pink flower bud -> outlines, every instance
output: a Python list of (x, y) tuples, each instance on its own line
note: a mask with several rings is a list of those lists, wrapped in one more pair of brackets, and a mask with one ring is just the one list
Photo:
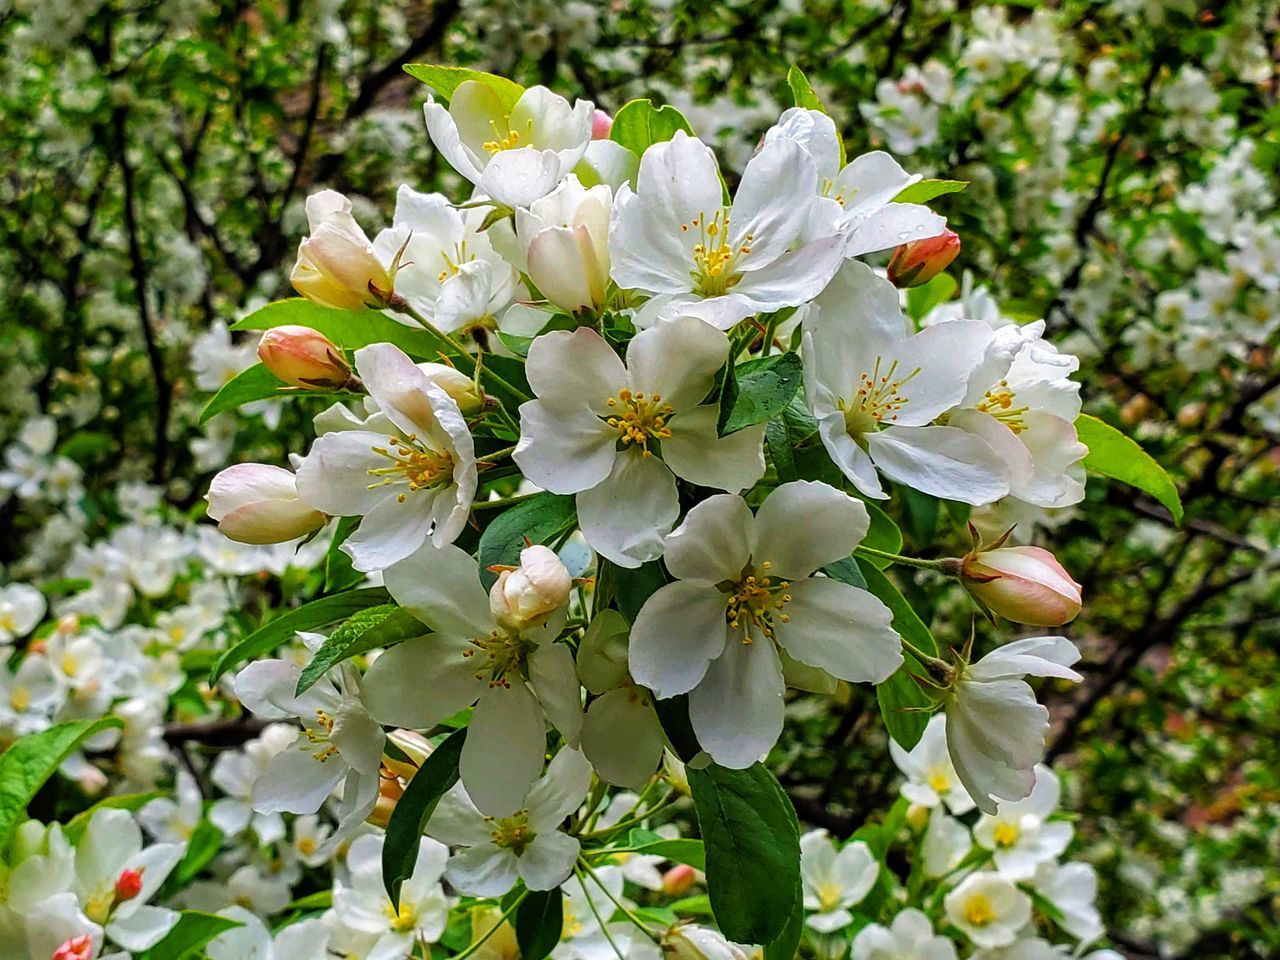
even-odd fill
[(89, 934), (85, 934), (68, 939), (62, 943), (52, 954), (51, 960), (92, 960), (94, 953), (93, 937)]
[(899, 288), (914, 287), (926, 283), (947, 268), (957, 256), (961, 245), (959, 236), (947, 228), (941, 235), (901, 245), (896, 248), (888, 266), (888, 278)]
[(338, 389), (352, 383), (351, 371), (340, 349), (319, 331), (303, 326), (287, 325), (274, 328), (265, 333), (258, 344), (258, 356), (270, 372), (290, 385), (307, 388)]
[(977, 551), (964, 558), (961, 573), (962, 582), (974, 597), (996, 613), (1018, 623), (1041, 626), (1058, 626), (1073, 620), (1082, 609), (1081, 589), (1049, 551), (1031, 545)]
[(114, 888), (114, 903), (119, 904), (136, 898), (142, 890), (144, 868), (124, 869), (116, 880)]
[(490, 592), (490, 608), (496, 620), (509, 629), (519, 630), (544, 623), (553, 613), (567, 602), (573, 581), (556, 553), (545, 546), (535, 545), (526, 548), (521, 552), (520, 567), (501, 571)]
[(226, 468), (213, 478), (207, 495), (208, 515), (218, 522), (219, 529), (230, 539), (247, 544), (267, 544), (285, 542), (308, 534), (322, 527), (327, 520), (326, 515), (299, 500), (294, 474), (289, 470), (264, 464), (247, 463)]
[(295, 289), (303, 296), (322, 306), (338, 309), (357, 310), (370, 305), (376, 306), (393, 292), (393, 274), (378, 258), (371, 243), (352, 215), (350, 201), (335, 191), (325, 190), (309, 197), (305, 205), (311, 234), (302, 240), (290, 279)]
[(687, 893), (697, 881), (697, 872), (693, 867), (686, 864), (677, 864), (662, 875), (662, 889), (666, 895), (679, 897)]
[(591, 140), (604, 140), (609, 138), (613, 122), (613, 118), (609, 114), (602, 110), (597, 108), (593, 115)]

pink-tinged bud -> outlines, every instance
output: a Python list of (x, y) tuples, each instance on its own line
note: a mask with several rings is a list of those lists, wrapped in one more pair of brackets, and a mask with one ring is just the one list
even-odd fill
[(404, 793), (404, 787), (399, 777), (384, 767), (380, 772), (379, 787), (379, 794), (374, 807), (365, 821), (373, 825), (385, 829), (396, 806)]
[(51, 960), (92, 960), (94, 953), (94, 945), (92, 935), (84, 934), (67, 940), (58, 947), (52, 955)]
[(136, 898), (142, 890), (144, 868), (124, 869), (116, 880), (114, 888), (114, 901), (117, 905)]
[(325, 190), (309, 197), (305, 205), (311, 233), (300, 244), (295, 265), (290, 278), (295, 289), (303, 296), (322, 306), (338, 309), (358, 310), (368, 306), (379, 306), (393, 293), (393, 274), (378, 258), (371, 243), (352, 215), (350, 201), (335, 191)]
[(258, 343), (258, 356), (270, 372), (280, 379), (292, 385), (305, 388), (338, 389), (352, 384), (351, 370), (339, 348), (320, 332), (304, 326), (287, 325), (268, 330)]
[(1039, 626), (1060, 626), (1074, 619), (1082, 609), (1081, 589), (1049, 551), (1031, 545), (975, 551), (964, 558), (961, 573), (962, 583), (974, 597), (992, 611), (1014, 622)]
[(593, 117), (591, 138), (594, 140), (604, 140), (609, 138), (613, 122), (613, 118), (609, 114), (602, 110), (597, 108), (594, 112)]
[(670, 896), (683, 896), (697, 883), (697, 872), (693, 867), (686, 864), (677, 864), (662, 875), (662, 888), (664, 893)]
[(899, 288), (914, 287), (928, 282), (948, 267), (958, 255), (961, 244), (959, 236), (947, 228), (942, 234), (902, 245), (896, 248), (888, 266), (888, 278)]
[(496, 620), (503, 626), (517, 631), (544, 623), (558, 609), (567, 603), (573, 580), (557, 554), (545, 546), (535, 545), (522, 549), (519, 568), (501, 570), (490, 592), (490, 608)]
[(322, 527), (328, 521), (326, 515), (299, 500), (294, 473), (283, 468), (262, 464), (249, 463), (235, 465), (220, 472), (213, 478), (207, 495), (208, 515), (218, 522), (219, 529), (230, 539), (246, 544), (268, 544), (286, 542), (306, 535)]

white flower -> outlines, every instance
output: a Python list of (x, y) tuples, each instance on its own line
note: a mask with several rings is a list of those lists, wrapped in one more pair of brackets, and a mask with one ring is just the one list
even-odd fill
[(219, 530), (230, 539), (246, 544), (274, 544), (296, 539), (321, 528), (328, 520), (325, 514), (299, 499), (294, 473), (289, 470), (265, 464), (243, 463), (223, 469), (212, 479), (207, 496), (209, 517), (218, 522)]
[(160, 940), (178, 920), (177, 912), (147, 904), (184, 855), (185, 843), (160, 843), (144, 848), (140, 829), (129, 811), (107, 808), (96, 811), (90, 819), (76, 849), (74, 889), (86, 916), (104, 927), (107, 937), (132, 952), (144, 951)]
[[(1033, 937), (1025, 937), (1006, 945), (978, 950), (971, 955), (970, 960), (1070, 960), (1073, 954), (1067, 945), (1053, 944), (1041, 938)], [(1104, 960), (1104, 958), (1089, 958), (1089, 960)]]
[(290, 281), (298, 292), (319, 305), (337, 309), (358, 310), (380, 301), (392, 288), (392, 275), (381, 261), (364, 232), (351, 214), (352, 203), (341, 194), (331, 190), (324, 190), (307, 197), (306, 206), (310, 234), (301, 241)]
[(203, 949), (210, 960), (310, 960), (325, 955), (330, 933), (322, 919), (303, 919), (281, 928), (274, 936), (259, 917), (240, 906), (231, 906), (222, 911), (221, 915), (238, 922), (241, 926), (221, 934), (210, 941)]
[(554, 757), (545, 772), (529, 792), (522, 807), (501, 818), (485, 816), (476, 807), (461, 782), (443, 798), (426, 826), (426, 834), (452, 846), (465, 848), (450, 859), (445, 877), (459, 890), (470, 895), (495, 897), (503, 895), (521, 878), (529, 890), (553, 890), (569, 876), (579, 855), (580, 841), (557, 830), (563, 820), (581, 806), (591, 784), (591, 766), (580, 752), (565, 747)]
[(879, 864), (865, 842), (855, 841), (837, 849), (825, 830), (812, 830), (803, 835), (800, 840), (803, 907), (808, 913), (805, 924), (821, 933), (831, 933), (854, 922), (849, 908), (861, 902), (874, 886), (879, 873)]
[(439, 548), (427, 546), (384, 572), (384, 581), (395, 600), (435, 632), (392, 647), (372, 664), (363, 683), (369, 709), (384, 723), (410, 729), (426, 729), (473, 703), (475, 707), (460, 761), (460, 776), (477, 805), (487, 813), (501, 817), (517, 809), (543, 766), (547, 719), (574, 745), (581, 726), (580, 691), (569, 646), (554, 642), (564, 621), (563, 612), (540, 625), (513, 632), (497, 624), (480, 581), (476, 560), (452, 545)]
[(519, 279), (515, 269), (495, 252), (488, 233), (480, 230), (486, 211), (481, 209), (459, 210), (441, 194), (422, 194), (402, 184), (398, 190), (392, 227), (379, 232), (373, 248), (389, 263), (403, 247), (402, 261), (394, 278), (395, 292), (442, 331), (449, 332), (481, 326), (492, 326), (513, 300)]
[(141, 808), (136, 815), (139, 823), (155, 840), (181, 843), (189, 841), (202, 820), (202, 795), (198, 785), (187, 770), (179, 770), (176, 777), (175, 790), (176, 799), (167, 796), (154, 799)]
[(21, 583), (13, 583), (0, 588), (0, 647), (11, 644), (16, 640), (29, 634), (43, 618), (47, 608), (47, 603), (41, 591), (34, 587)]
[(949, 815), (942, 809), (936, 809), (930, 815), (920, 851), (925, 875), (929, 877), (943, 877), (959, 866), (972, 849), (973, 841), (969, 828), (962, 822)]
[(716, 495), (696, 505), (666, 541), (665, 564), (676, 580), (653, 593), (638, 614), (631, 635), (629, 659), (632, 676), (662, 699), (688, 692), (690, 720), (701, 745), (720, 765), (742, 768), (760, 759), (774, 744), (782, 729), (784, 680), (779, 648), (795, 659), (846, 681), (879, 683), (903, 661), (899, 638), (890, 625), (890, 610), (866, 591), (815, 573), (821, 567), (850, 556), (869, 526), (868, 514), (862, 503), (821, 482), (795, 481), (776, 488), (754, 516), (744, 500), (736, 495)]
[(584, 310), (597, 310), (605, 304), (610, 275), (609, 226), (613, 191), (604, 183), (585, 189), (575, 175), (569, 175), (551, 194), (516, 212), (515, 229), (522, 266), (532, 282), (550, 303), (572, 313)]
[(643, 935), (628, 921), (606, 923), (618, 911), (614, 901), (627, 902), (624, 896), (625, 877), (622, 868), (606, 865), (594, 868), (594, 876), (571, 876), (563, 885), (563, 938), (551, 956), (556, 960), (616, 960), (615, 947), (632, 960), (637, 960), (631, 949), (633, 941), (638, 947)]
[(662, 539), (679, 517), (676, 476), (699, 485), (735, 492), (751, 486), (764, 472), (763, 424), (719, 438), (716, 431), (717, 405), (699, 405), (712, 388), (716, 374), (729, 356), (729, 338), (696, 318), (684, 317), (643, 331), (629, 342), (626, 365), (601, 336), (588, 328), (551, 332), (536, 339), (529, 351), (527, 374), (538, 399), (520, 405), (521, 436), (513, 457), (528, 480), (554, 493), (577, 494), (578, 521), (588, 544), (612, 562), (631, 569), (662, 554)]
[(209, 811), (209, 820), (230, 839), (251, 826), (259, 842), (266, 846), (284, 838), (284, 824), (280, 813), (256, 813), (250, 803), (254, 783), (262, 776), (271, 760), (293, 744), (297, 735), (296, 728), (286, 723), (271, 723), (264, 728), (257, 738), (246, 743), (240, 750), (219, 752), (211, 771), (211, 781), (226, 795), (213, 803)]
[(46, 657), (37, 653), (28, 653), (15, 669), (0, 662), (0, 728), (16, 737), (40, 731), (49, 726), (51, 718), (64, 701), (65, 693)]
[(664, 315), (693, 315), (725, 331), (747, 317), (805, 303), (825, 288), (843, 258), (843, 239), (829, 234), (797, 248), (818, 204), (818, 176), (813, 160), (800, 144), (783, 138), (766, 143), (747, 164), (731, 207), (723, 205), (723, 188), (714, 154), (706, 144), (679, 131), (672, 140), (649, 146), (641, 160), (634, 193), (624, 185), (615, 196), (609, 243), (614, 279), (620, 287), (664, 298)]
[(477, 192), (510, 207), (523, 207), (552, 191), (581, 160), (591, 139), (594, 105), (581, 99), (572, 104), (540, 85), (526, 89), (513, 105), (507, 106), (496, 90), (483, 82), (467, 81), (457, 86), (446, 109), (430, 95), (425, 106), (426, 124), (432, 142), (459, 174), (477, 186)]
[(1085, 945), (1101, 937), (1105, 931), (1095, 900), (1097, 895), (1097, 876), (1093, 865), (1077, 862), (1060, 865), (1052, 861), (1045, 861), (1038, 866), (1033, 881), (1034, 888), (1057, 908), (1061, 917), (1060, 926)]
[(978, 872), (967, 877), (944, 897), (944, 907), (948, 920), (958, 928), (978, 947), (1002, 947), (1013, 942), (1018, 932), (1031, 920), (1031, 900), (1011, 882), (992, 872)]
[(1034, 768), (1041, 758), (1049, 725), (1048, 711), (1038, 703), (1024, 676), (1054, 677), (1079, 682), (1083, 678), (1069, 667), (1081, 657), (1075, 646), (1067, 638), (1049, 636), (1019, 640), (992, 651), (976, 663), (962, 667), (956, 680), (943, 694), (947, 719), (946, 731), (949, 754), (962, 783), (983, 813), (996, 814), (999, 799), (1019, 800), (1031, 794), (1037, 777)]
[(453, 541), (465, 525), (477, 484), (473, 440), (457, 404), (399, 349), (384, 342), (359, 349), (355, 355), (356, 369), (380, 412), (357, 429), (338, 430), (318, 437), (296, 474), (301, 500), (331, 515), (363, 517), (360, 527), (342, 544), (358, 571), (382, 570), (430, 541), (439, 546)]
[(434, 944), (445, 930), (450, 905), (440, 882), (449, 852), (442, 844), (425, 837), (419, 840), (418, 852), (411, 876), (401, 884), (398, 909), (392, 906), (385, 889), (381, 863), (384, 836), (368, 834), (355, 839), (347, 855), (349, 882), (338, 882), (334, 892), (333, 920), (339, 925), (366, 937), (372, 944), (364, 956), (369, 960), (403, 960), (413, 954), (416, 944)]
[(841, 168), (838, 135), (833, 119), (818, 111), (793, 106), (764, 135), (764, 143), (785, 139), (801, 144), (813, 159), (818, 175), (818, 192), (822, 200), (816, 207), (815, 220), (820, 224), (814, 235), (835, 232), (845, 239), (844, 257), (853, 257), (893, 248), (902, 244), (939, 235), (946, 229), (946, 220), (922, 205), (891, 202), (902, 190), (922, 179), (920, 174), (910, 175), (886, 152), (876, 151), (858, 157)]
[(942, 935), (935, 935), (928, 917), (914, 907), (899, 911), (888, 928), (874, 923), (862, 928), (853, 939), (851, 960), (956, 960), (957, 954), (952, 941)]
[(345, 814), (332, 844), (364, 820), (376, 802), (385, 734), (361, 702), (358, 676), (349, 664), (342, 664), (337, 673), (338, 683), (325, 677), (301, 695), (295, 693), (301, 668), (296, 664), (280, 660), (262, 660), (250, 664), (235, 677), (234, 693), (250, 711), (266, 719), (299, 718), (303, 727), (291, 745), (270, 759), (253, 786), (251, 804), (261, 814), (285, 812), (309, 815), (317, 811), (342, 780), (346, 782), (343, 793)]
[(901, 795), (911, 803), (930, 808), (937, 807), (942, 801), (953, 814), (962, 815), (976, 806), (959, 780), (947, 750), (946, 741), (946, 719), (944, 714), (935, 714), (930, 720), (918, 743), (909, 751), (904, 750), (896, 741), (890, 740), (889, 749), (894, 763), (907, 779), (900, 789)]
[(85, 915), (74, 891), (74, 852), (57, 823), (46, 829), (35, 821), (28, 821), (16, 828), (5, 879), (5, 895), (0, 900), (0, 947), (11, 950), (14, 960), (47, 960), (67, 941), (80, 938), (79, 947), (88, 939), (91, 956), (96, 956), (103, 939), (102, 926)]
[(1008, 469), (988, 444), (974, 435), (951, 426), (935, 425), (935, 420), (965, 397), (971, 375), (983, 360), (991, 330), (979, 321), (951, 321), (908, 336), (896, 289), (858, 261), (849, 261), (806, 312), (802, 348), (806, 394), (828, 453), (847, 478), (866, 496), (887, 498), (876, 472), (930, 495), (977, 505), (993, 501), (1009, 492)]
[(1011, 880), (1028, 880), (1034, 875), (1039, 864), (1055, 859), (1065, 851), (1073, 832), (1070, 824), (1062, 821), (1049, 821), (1049, 817), (1057, 808), (1060, 797), (1060, 783), (1058, 777), (1046, 766), (1039, 764), (1035, 766), (1035, 784), (1030, 795), (1021, 800), (1000, 802), (994, 815), (984, 814), (974, 827), (974, 838), (980, 846), (992, 852), (997, 872)]

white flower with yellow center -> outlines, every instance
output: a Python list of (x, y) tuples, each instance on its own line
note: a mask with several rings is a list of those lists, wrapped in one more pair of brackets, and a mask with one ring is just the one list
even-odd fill
[(363, 694), (372, 714), (384, 723), (415, 730), (427, 729), (460, 710), (476, 704), (460, 760), (460, 777), (476, 804), (488, 814), (507, 815), (518, 809), (543, 765), (546, 725), (549, 719), (569, 743), (576, 744), (582, 723), (581, 696), (570, 648), (555, 641), (566, 618), (563, 605), (519, 630), (499, 622), (483, 589), (476, 560), (452, 545), (439, 548), (426, 546), (384, 572), (384, 582), (395, 600), (425, 624), (422, 638), (411, 639), (388, 650), (374, 662), (364, 677)]
[(849, 909), (862, 901), (874, 886), (879, 873), (879, 864), (865, 843), (858, 841), (849, 843), (838, 849), (825, 830), (812, 830), (800, 838), (802, 894), (807, 926), (821, 933), (831, 933), (849, 925), (854, 919)]
[(336, 681), (325, 677), (299, 696), (296, 691), (301, 669), (297, 664), (280, 660), (260, 660), (249, 665), (234, 678), (234, 694), (255, 715), (270, 720), (297, 718), (303, 726), (294, 741), (268, 761), (252, 787), (251, 804), (261, 814), (281, 813), (314, 814), (341, 782), (346, 781), (343, 790), (344, 816), (332, 844), (366, 817), (376, 801), (385, 734), (361, 702), (358, 675), (350, 664), (343, 664), (336, 673)]
[(909, 174), (886, 152), (876, 151), (861, 155), (842, 167), (837, 131), (833, 119), (818, 111), (793, 106), (783, 113), (776, 124), (764, 133), (765, 144), (784, 139), (800, 144), (813, 159), (817, 172), (820, 201), (815, 210), (814, 234), (821, 235), (834, 231), (845, 239), (844, 256), (853, 257), (894, 248), (902, 244), (939, 235), (946, 229), (946, 220), (920, 204), (891, 202), (904, 189), (920, 180), (922, 176)]
[(849, 557), (869, 527), (864, 504), (821, 482), (795, 481), (776, 488), (754, 515), (741, 496), (716, 495), (696, 505), (666, 541), (665, 565), (676, 580), (653, 593), (638, 614), (630, 637), (629, 662), (632, 676), (661, 699), (689, 693), (689, 715), (700, 745), (717, 763), (740, 769), (766, 755), (782, 730), (784, 682), (780, 652), (846, 681), (879, 683), (902, 663), (901, 647), (887, 607), (865, 590), (816, 573), (824, 566)]
[(977, 505), (995, 501), (1009, 491), (1008, 468), (986, 442), (967, 431), (934, 423), (939, 416), (964, 399), (972, 373), (983, 360), (991, 330), (979, 321), (952, 321), (908, 336), (896, 289), (859, 262), (850, 260), (805, 314), (802, 348), (806, 394), (828, 453), (848, 479), (866, 496), (887, 498), (877, 473), (932, 496)]
[(957, 960), (955, 945), (948, 938), (934, 933), (933, 927), (927, 915), (915, 908), (908, 908), (899, 912), (888, 927), (872, 924), (862, 928), (854, 938), (851, 950), (852, 960)]
[(993, 872), (978, 872), (967, 877), (945, 897), (944, 906), (947, 919), (960, 930), (978, 947), (991, 948), (1006, 946), (1015, 940), (1018, 933), (1031, 920), (1031, 899), (1010, 881)]
[(974, 664), (962, 664), (954, 682), (941, 693), (946, 712), (946, 735), (948, 751), (962, 784), (984, 814), (996, 815), (1000, 800), (1019, 800), (1031, 794), (1036, 782), (1035, 765), (1041, 760), (1050, 717), (1024, 678), (1028, 676), (1051, 677), (1079, 682), (1084, 678), (1069, 667), (1081, 657), (1076, 647), (1065, 637), (1046, 636), (1015, 641), (993, 651)]
[(592, 782), (591, 766), (579, 751), (562, 747), (517, 809), (502, 817), (486, 816), (477, 808), (462, 782), (454, 786), (441, 800), (426, 827), (427, 834), (453, 847), (464, 848), (452, 855), (445, 873), (449, 883), (460, 891), (474, 896), (501, 897), (520, 879), (531, 890), (551, 890), (563, 883), (571, 872), (580, 852), (579, 840), (558, 830), (563, 820), (581, 806)]
[(1035, 767), (1035, 785), (1030, 795), (1021, 800), (1000, 802), (994, 815), (983, 815), (974, 827), (974, 837), (979, 845), (992, 852), (997, 871), (1008, 879), (1019, 881), (1031, 879), (1040, 864), (1055, 859), (1064, 852), (1071, 839), (1073, 831), (1071, 825), (1064, 821), (1050, 821), (1049, 817), (1057, 809), (1061, 792), (1059, 779), (1047, 766), (1040, 764)]
[(426, 837), (420, 839), (412, 874), (401, 884), (398, 907), (393, 906), (385, 890), (382, 868), (383, 835), (367, 834), (355, 839), (347, 854), (348, 878), (335, 884), (332, 919), (333, 924), (370, 941), (365, 955), (373, 960), (403, 960), (413, 955), (418, 945), (435, 943), (445, 931), (451, 904), (440, 882), (447, 862), (448, 850), (443, 844)]
[(232, 906), (220, 911), (220, 915), (242, 924), (214, 938), (203, 949), (210, 960), (310, 960), (327, 955), (326, 950), (330, 935), (324, 921), (318, 918), (303, 919), (281, 928), (273, 935), (261, 918), (241, 906)]
[(437, 545), (452, 543), (465, 525), (477, 483), (473, 440), (457, 404), (435, 381), (396, 346), (379, 342), (356, 351), (355, 367), (380, 412), (356, 429), (342, 429), (319, 436), (297, 471), (297, 492), (304, 502), (332, 516), (362, 516), (360, 527), (341, 545), (359, 571), (383, 570), (429, 541)]
[(65, 701), (65, 691), (58, 681), (54, 671), (47, 658), (40, 653), (28, 653), (15, 669), (0, 663), (0, 731), (5, 731), (13, 738), (43, 730), (50, 725), (52, 716)]
[(446, 108), (429, 95), (425, 108), (426, 122), (431, 141), (455, 170), (477, 187), (477, 192), (513, 208), (526, 206), (552, 191), (581, 160), (591, 139), (594, 107), (589, 101), (577, 100), (573, 104), (542, 86), (527, 88), (512, 105), (497, 89), (479, 81), (466, 81), (455, 89)]
[(609, 239), (613, 278), (619, 287), (664, 298), (663, 316), (692, 315), (725, 330), (748, 317), (806, 303), (823, 289), (843, 259), (843, 241), (833, 233), (800, 245), (818, 202), (818, 178), (812, 158), (799, 144), (786, 139), (765, 144), (747, 164), (731, 207), (724, 205), (723, 188), (715, 157), (708, 145), (679, 131), (672, 140), (648, 147), (641, 160), (634, 193), (624, 185), (615, 196)]
[(945, 733), (946, 719), (944, 714), (935, 714), (930, 720), (918, 743), (908, 752), (892, 739), (889, 745), (891, 757), (898, 768), (907, 779), (900, 789), (900, 794), (911, 803), (933, 808), (944, 802), (953, 815), (961, 815), (973, 809), (975, 805), (961, 783), (947, 751)]
[(402, 184), (398, 190), (392, 226), (378, 233), (373, 247), (381, 258), (391, 263), (403, 248), (400, 264), (394, 279), (395, 291), (443, 332), (494, 326), (515, 295), (519, 277), (514, 268), (495, 252), (487, 232), (480, 230), (486, 212), (482, 209), (460, 210), (441, 194), (422, 194)]
[(10, 644), (31, 632), (44, 616), (47, 606), (44, 596), (37, 588), (21, 583), (13, 583), (0, 588), (0, 647)]
[(662, 539), (679, 517), (676, 477), (704, 486), (735, 492), (751, 486), (764, 473), (763, 423), (719, 438), (716, 429), (718, 405), (700, 403), (712, 389), (716, 373), (729, 359), (728, 337), (694, 317), (684, 317), (649, 328), (630, 340), (625, 364), (601, 336), (589, 328), (547, 333), (532, 343), (526, 370), (537, 399), (521, 405), (521, 436), (513, 457), (529, 481), (558, 494), (576, 494), (579, 525), (590, 547), (614, 563), (632, 568), (662, 555)]

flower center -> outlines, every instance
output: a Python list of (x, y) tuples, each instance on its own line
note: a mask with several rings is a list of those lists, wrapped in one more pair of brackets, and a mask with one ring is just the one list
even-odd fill
[(316, 721), (304, 722), (304, 734), (308, 744), (301, 746), (304, 752), (313, 751), (312, 756), (315, 761), (323, 763), (337, 754), (338, 750), (330, 741), (335, 723), (335, 718), (322, 709), (316, 708)]
[(721, 209), (708, 221), (706, 215), (701, 213), (693, 220), (686, 224), (681, 224), (681, 233), (697, 230), (700, 238), (692, 251), (695, 268), (691, 273), (695, 290), (700, 296), (710, 297), (723, 295), (740, 281), (742, 275), (733, 271), (737, 256), (750, 253), (754, 236), (750, 233), (746, 234), (742, 243), (735, 247), (730, 244), (730, 215), (727, 210)]
[(816, 891), (820, 912), (830, 912), (840, 908), (843, 891), (842, 886), (837, 882), (829, 880), (820, 885)]
[(476, 679), (487, 680), (489, 687), (501, 686), (510, 689), (511, 683), (507, 676), (511, 672), (521, 673), (532, 645), (529, 641), (496, 630), (486, 638), (474, 638), (469, 641), (474, 649), (463, 650), (463, 658), (472, 659), (479, 651), (483, 656), (480, 667), (475, 674)]
[(485, 818), (492, 824), (491, 838), (496, 847), (510, 849), (517, 855), (521, 855), (537, 835), (528, 824), (528, 811), (521, 809), (508, 818), (498, 819), (489, 817)]
[(386, 914), (390, 919), (390, 927), (394, 932), (403, 933), (414, 930), (417, 925), (417, 912), (413, 905), (402, 899), (399, 905), (398, 910), (389, 903), (385, 907)]
[(964, 905), (963, 913), (966, 921), (974, 927), (984, 927), (996, 919), (995, 911), (987, 896), (979, 893), (971, 896)]
[[(405, 437), (393, 436), (389, 438), (390, 447), (372, 447), (373, 452), (392, 461), (391, 466), (368, 469), (368, 475), (382, 478), (369, 485), (369, 489), (379, 486), (407, 482), (410, 492), (431, 488), (451, 480), (453, 473), (453, 461), (450, 453), (431, 450), (419, 444), (416, 433)], [(405, 493), (399, 493), (397, 499), (401, 502), (405, 502)]]
[(910, 400), (900, 392), (902, 387), (921, 372), (919, 366), (905, 376), (894, 378), (898, 371), (899, 361), (895, 360), (885, 366), (881, 357), (877, 356), (873, 368), (860, 374), (858, 388), (852, 399), (840, 401), (839, 407), (844, 412), (846, 427), (849, 434), (856, 437), (879, 429), (886, 422), (897, 421), (898, 413)]
[(16, 686), (11, 690), (9, 698), (11, 707), (18, 712), (26, 711), (31, 703), (31, 697), (30, 692), (26, 687), (20, 686)]
[(472, 261), (476, 258), (467, 251), (467, 241), (464, 239), (455, 245), (452, 257), (448, 252), (442, 250), (440, 255), (445, 264), (445, 269), (440, 272), (437, 277), (438, 281), (442, 283), (459, 273), (461, 265)]
[(501, 131), (496, 121), (491, 120), (490, 124), (494, 138), (482, 144), (483, 149), (491, 155), (506, 150), (515, 149), (529, 144), (532, 139), (532, 119), (526, 123), (526, 129), (523, 137), (519, 130), (511, 129), (508, 122), (505, 136)]
[(982, 401), (976, 404), (976, 409), (991, 416), (1009, 428), (1013, 433), (1018, 434), (1027, 428), (1021, 416), (1028, 411), (1029, 407), (1013, 407), (1015, 394), (1008, 389), (1007, 380), (1001, 380), (997, 386), (987, 391)]
[(926, 784), (938, 794), (943, 794), (949, 791), (950, 787), (950, 778), (948, 774), (944, 769), (936, 768), (928, 772), (926, 778)]
[(606, 418), (605, 422), (619, 432), (620, 442), (624, 447), (628, 444), (634, 444), (641, 448), (645, 457), (653, 455), (647, 446), (651, 440), (658, 441), (668, 438), (672, 435), (666, 421), (675, 413), (671, 406), (663, 402), (659, 394), (634, 393), (628, 389), (623, 389), (615, 396), (607, 399), (606, 404), (616, 411), (616, 415)]
[[(821, 196), (832, 199), (842, 207), (846, 205), (847, 201), (842, 192), (838, 191), (833, 194), (832, 191), (835, 190), (835, 184), (832, 178), (824, 177), (822, 181), (821, 190)], [(858, 188), (854, 188), (854, 194), (858, 193)]]
[(5, 610), (0, 613), (0, 629), (9, 632), (16, 632), (17, 630), (15, 617), (9, 610)]
[(995, 826), (993, 837), (995, 844), (1002, 848), (1008, 848), (1013, 846), (1018, 840), (1021, 834), (1019, 827), (1014, 824), (1006, 822), (1000, 822)]
[(790, 584), (784, 580), (775, 582), (767, 573), (770, 563), (766, 561), (761, 564), (761, 571), (758, 576), (751, 567), (747, 568), (739, 581), (729, 584), (728, 590), (729, 594), (726, 612), (726, 622), (734, 629), (744, 629), (741, 642), (752, 643), (750, 628), (754, 626), (762, 635), (771, 641), (775, 639), (775, 621), (789, 622), (789, 615), (780, 611), (792, 598), (788, 591)]

